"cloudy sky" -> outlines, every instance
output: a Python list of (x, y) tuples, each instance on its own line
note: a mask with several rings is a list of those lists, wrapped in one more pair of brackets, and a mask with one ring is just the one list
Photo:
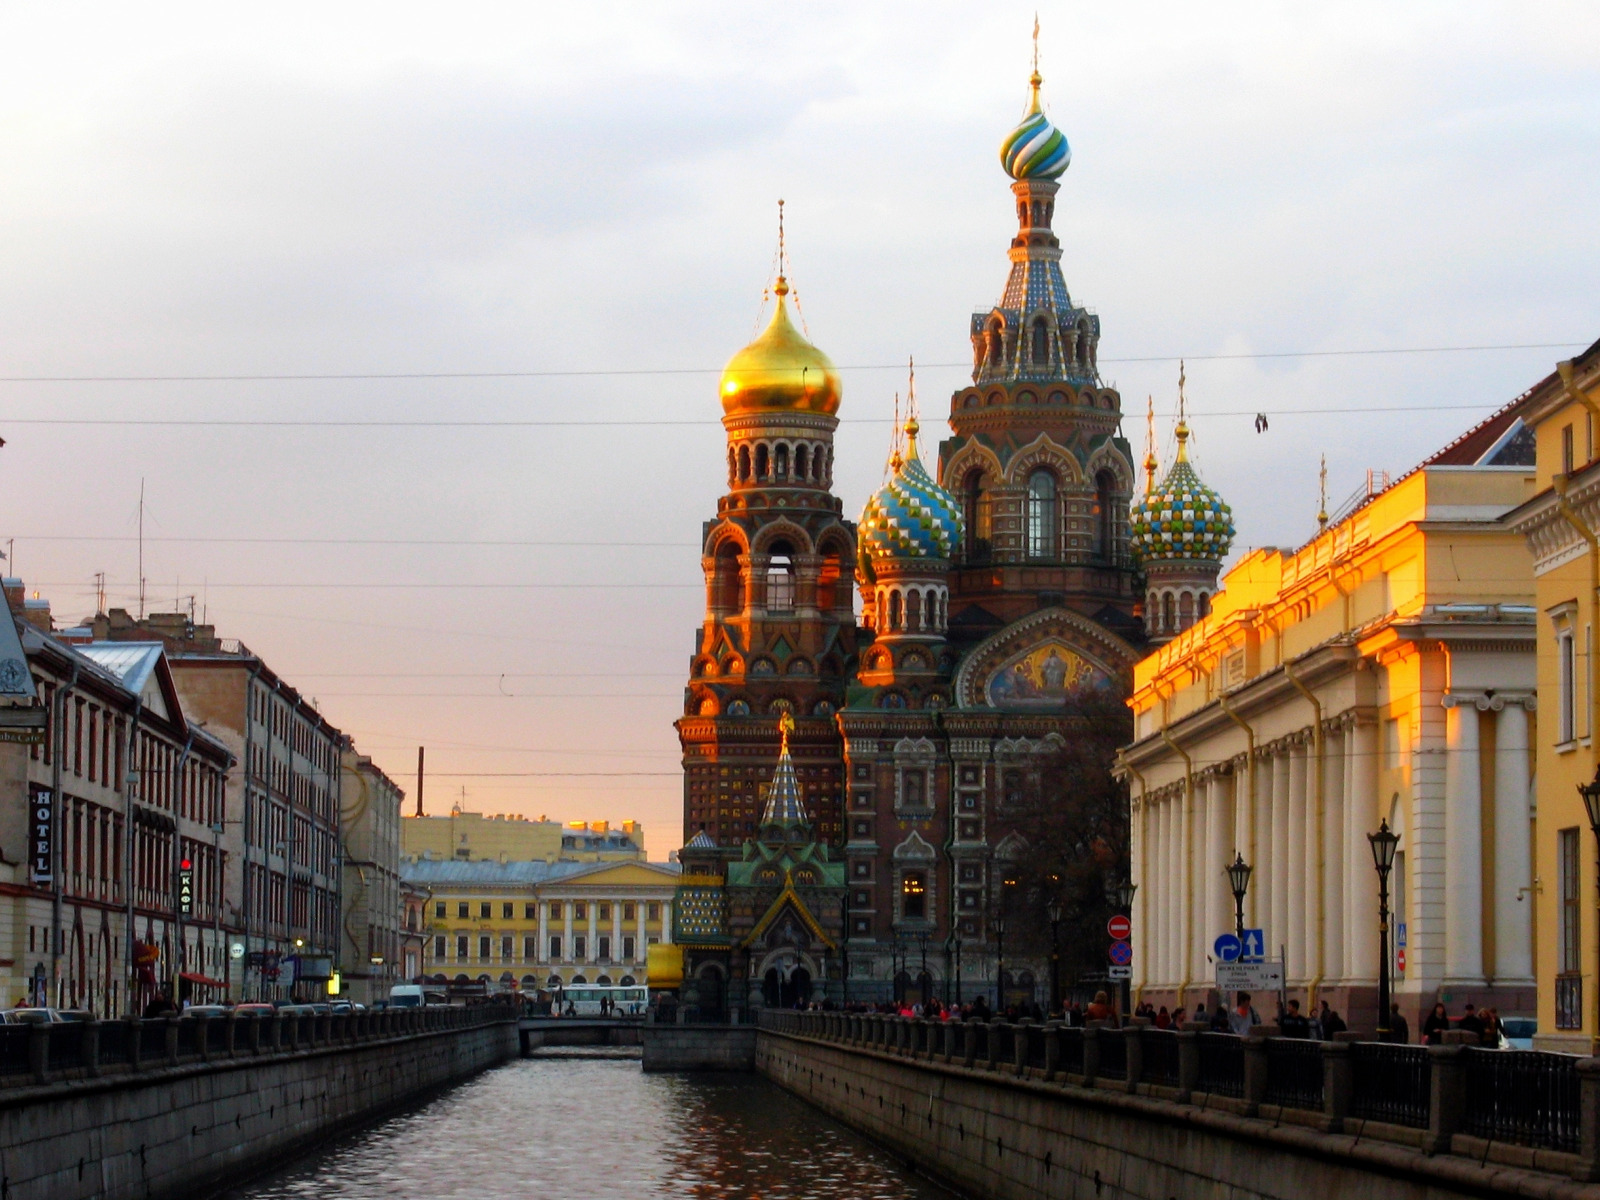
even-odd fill
[[(256, 648), (409, 788), (418, 743), (429, 746), (431, 812), (463, 794), (470, 809), (646, 822), (658, 858), (680, 841), (675, 718), (702, 601), (696, 539), (724, 483), (715, 370), (755, 332), (773, 253), (775, 200), (786, 199), (794, 275), (811, 335), (847, 372), (837, 489), (852, 512), (879, 479), (900, 362), (915, 354), (925, 415), (937, 416), (964, 375), (968, 313), (998, 298), (1013, 219), (995, 148), (1024, 103), (1034, 5), (923, 3), (909, 4), (273, 5), (244, 16), (224, 6), (0, 5), (0, 537), (15, 539), (13, 567), (69, 621), (93, 611), (95, 571), (106, 572), (111, 605), (138, 605), (138, 491), (145, 485), (147, 609), (196, 603), (222, 632)], [(1399, 473), (1600, 335), (1593, 160), (1600, 124), (1600, 11), (1590, 4), (1044, 4), (1042, 62), (1048, 108), (1075, 150), (1056, 210), (1068, 284), (1103, 319), (1102, 370), (1122, 392), (1136, 449), (1149, 394), (1169, 434), (1179, 355), (1186, 355), (1200, 469), (1234, 505), (1242, 545), (1297, 545), (1315, 526), (1318, 456), (1326, 452), (1335, 504), (1373, 468)], [(473, 374), (514, 377), (174, 380), (175, 376)], [(1326, 353), (1531, 344), (1532, 349), (1353, 355)]]

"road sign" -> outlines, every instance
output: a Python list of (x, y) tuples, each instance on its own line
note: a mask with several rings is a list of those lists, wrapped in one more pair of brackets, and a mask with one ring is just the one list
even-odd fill
[(1239, 991), (1256, 992), (1271, 992), (1281, 990), (1285, 981), (1282, 962), (1258, 962), (1250, 963), (1238, 962), (1234, 963), (1218, 963), (1216, 969), (1217, 989), (1224, 994), (1231, 994)]
[(1403, 946), (1397, 950), (1396, 965), (1398, 971), (1404, 972), (1406, 968), (1406, 951)]
[(1109, 920), (1107, 926), (1107, 932), (1112, 939), (1121, 941), (1130, 940), (1132, 928), (1130, 918), (1125, 915), (1114, 915)]
[(1124, 980), (1131, 979), (1131, 966), (1122, 966), (1114, 965), (1108, 968), (1107, 973), (1108, 978), (1112, 980)]
[(1239, 959), (1246, 962), (1260, 961), (1266, 957), (1266, 947), (1264, 930), (1256, 928), (1244, 930), (1241, 937), (1242, 947)]
[(1240, 939), (1232, 933), (1225, 933), (1218, 936), (1214, 942), (1214, 956), (1217, 961), (1225, 963), (1235, 962), (1239, 959), (1242, 948)]
[(1405, 947), (1408, 945), (1407, 930), (1407, 923), (1403, 922), (1399, 922), (1396, 926), (1397, 938), (1396, 944), (1400, 947)]
[(1132, 948), (1129, 942), (1122, 940), (1112, 942), (1108, 952), (1111, 963), (1119, 965), (1126, 965), (1131, 963), (1132, 953)]

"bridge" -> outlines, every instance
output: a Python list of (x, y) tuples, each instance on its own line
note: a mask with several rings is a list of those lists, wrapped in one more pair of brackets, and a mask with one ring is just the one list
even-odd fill
[(521, 1053), (526, 1055), (542, 1047), (619, 1046), (640, 1045), (644, 1020), (643, 1015), (635, 1017), (575, 1017), (525, 1016), (519, 1019), (518, 1026)]
[(493, 1004), (469, 1008), (429, 1008), (366, 1013), (166, 1018), (0, 1026), (0, 1196), (7, 1200), (185, 1200), (236, 1183), (332, 1135), (398, 1110), (437, 1090), (515, 1056), (517, 1023), (512, 1008)]
[(1133, 1197), (1143, 1200), (1275, 1200), (1318, 1195), (1393, 1200), (1502, 1196), (1597, 1200), (1600, 1175), (1600, 1060), (1452, 1044), (1428, 1047), (1281, 1038), (1270, 1026), (1245, 1039), (1191, 1025), (1177, 1032), (1132, 1023), (1128, 1028), (933, 1021), (861, 1014), (769, 1012), (761, 1013), (753, 1063), (764, 1075), (963, 1192), (1002, 1200)]

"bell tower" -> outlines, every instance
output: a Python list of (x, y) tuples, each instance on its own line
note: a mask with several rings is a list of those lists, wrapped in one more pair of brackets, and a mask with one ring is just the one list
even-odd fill
[(731, 854), (756, 833), (783, 741), (778, 724), (787, 716), (795, 722), (791, 745), (797, 789), (817, 841), (841, 839), (842, 750), (833, 715), (841, 707), (856, 653), (854, 606), (855, 531), (831, 490), (840, 381), (832, 362), (794, 326), (780, 204), (779, 273), (772, 289), (773, 313), (766, 330), (728, 362), (721, 379), (728, 490), (702, 532), (706, 614), (696, 636), (683, 716), (677, 723), (685, 758), (685, 841), (701, 832)]

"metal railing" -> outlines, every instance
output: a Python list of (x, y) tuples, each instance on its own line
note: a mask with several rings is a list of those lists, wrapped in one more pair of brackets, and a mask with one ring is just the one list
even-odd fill
[(245, 1058), (350, 1045), (471, 1028), (516, 1020), (516, 1010), (508, 1005), (490, 1004), (470, 1007), (433, 1007), (375, 1012), (310, 1015), (249, 1013), (218, 1016), (0, 1024), (0, 1088), (163, 1068), (174, 1065)]
[(762, 1030), (860, 1047), (875, 1052), (1049, 1082), (1148, 1093), (1152, 1085), (1177, 1088), (1177, 1100), (1206, 1104), (1218, 1096), (1245, 1115), (1258, 1115), (1263, 1105), (1312, 1114), (1322, 1128), (1351, 1130), (1350, 1120), (1362, 1122), (1361, 1136), (1414, 1142), (1416, 1134), (1384, 1133), (1384, 1124), (1425, 1131), (1423, 1145), (1430, 1153), (1451, 1152), (1456, 1134), (1484, 1140), (1489, 1148), (1471, 1151), (1487, 1160), (1498, 1143), (1568, 1154), (1580, 1169), (1600, 1173), (1600, 1163), (1589, 1163), (1585, 1146), (1600, 1146), (1600, 1128), (1585, 1130), (1585, 1104), (1591, 1121), (1600, 1121), (1600, 1060), (1534, 1051), (1492, 1050), (1446, 1039), (1444, 1046), (1418, 1046), (1356, 1041), (1347, 1036), (1331, 1042), (1284, 1038), (1264, 1026), (1247, 1038), (1188, 1027), (1180, 1031), (1023, 1024), (916, 1020), (889, 1015), (766, 1011), (756, 1015)]

